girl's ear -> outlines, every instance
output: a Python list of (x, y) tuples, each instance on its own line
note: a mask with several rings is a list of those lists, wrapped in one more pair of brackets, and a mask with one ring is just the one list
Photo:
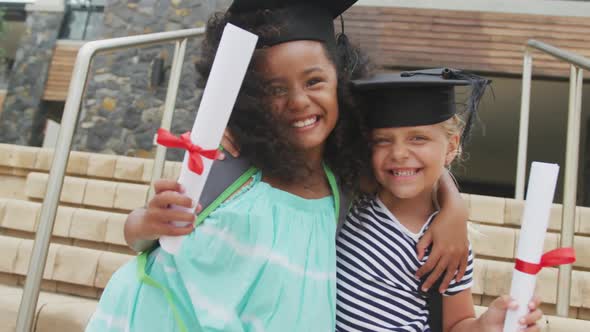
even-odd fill
[(457, 134), (450, 137), (445, 160), (445, 166), (449, 166), (457, 156), (459, 154), (460, 144), (460, 135)]

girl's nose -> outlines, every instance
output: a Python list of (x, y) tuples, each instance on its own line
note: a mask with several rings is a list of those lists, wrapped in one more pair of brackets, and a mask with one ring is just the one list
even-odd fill
[(402, 160), (407, 159), (409, 155), (409, 151), (406, 145), (402, 143), (396, 143), (392, 145), (391, 157), (395, 160)]
[(300, 112), (305, 110), (309, 107), (310, 103), (309, 97), (304, 89), (299, 88), (295, 88), (290, 91), (289, 95), (288, 110), (295, 112)]

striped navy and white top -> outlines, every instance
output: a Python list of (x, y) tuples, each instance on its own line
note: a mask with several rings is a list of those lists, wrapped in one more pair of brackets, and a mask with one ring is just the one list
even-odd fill
[[(428, 256), (419, 262), (416, 252), (416, 244), (427, 229), (436, 213), (431, 216), (418, 234), (413, 233), (403, 226), (378, 198), (361, 203), (350, 212), (338, 235), (337, 244), (337, 315), (336, 330), (340, 332), (359, 331), (430, 331), (428, 324), (428, 312), (426, 298), (419, 290), (422, 281), (415, 277), (415, 272), (427, 261)], [(452, 281), (444, 295), (454, 295), (472, 286), (473, 266), (473, 255), (470, 248), (467, 271), (460, 282)]]

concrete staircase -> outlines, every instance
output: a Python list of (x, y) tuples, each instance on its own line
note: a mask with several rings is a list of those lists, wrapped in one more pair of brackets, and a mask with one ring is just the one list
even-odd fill
[[(145, 204), (153, 164), (152, 160), (105, 155), (71, 152), (58, 209), (42, 285), (42, 291), (38, 304), (35, 331), (82, 331), (93, 312), (104, 287), (116, 269), (132, 258), (135, 254), (126, 246), (123, 236), (123, 227), (127, 213), (134, 208)], [(0, 253), (0, 332), (15, 330), (16, 316), (27, 271), (35, 233), (38, 227), (41, 208), (47, 185), (48, 174), (53, 156), (52, 150), (0, 144)], [(177, 178), (180, 171), (180, 163), (166, 163), (164, 177)]]
[[(71, 152), (46, 266), (34, 331), (82, 331), (93, 312), (103, 289), (115, 270), (133, 257), (133, 252), (126, 247), (123, 237), (123, 226), (126, 215), (131, 209), (145, 204), (153, 162), (146, 159), (76, 152)], [(13, 331), (34, 237), (39, 221), (41, 205), (47, 186), (48, 171), (51, 165), (52, 151), (43, 149), (0, 144), (0, 270), (0, 332)], [(515, 200), (474, 195), (465, 195), (471, 210), (471, 237), (476, 256), (474, 299), (480, 311), (499, 295), (508, 293), (509, 289), (523, 203)], [(575, 243), (578, 259), (574, 267), (571, 299), (570, 318), (554, 318), (557, 287), (557, 269), (545, 269), (538, 277), (538, 293), (544, 302), (543, 309), (547, 315), (547, 331), (590, 331), (590, 208), (578, 207)], [(554, 205), (549, 230), (545, 243), (546, 250), (557, 248), (561, 221), (560, 205)], [(180, 163), (166, 163), (164, 178), (178, 178)]]

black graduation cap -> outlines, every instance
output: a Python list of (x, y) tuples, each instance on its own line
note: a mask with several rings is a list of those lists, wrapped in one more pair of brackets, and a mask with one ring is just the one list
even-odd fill
[(472, 118), (487, 87), (491, 81), (485, 78), (473, 74), (450, 68), (438, 68), (415, 71), (409, 71), (396, 74), (380, 74), (370, 78), (352, 81), (354, 92), (366, 101), (368, 126), (373, 129), (380, 128), (429, 125), (439, 123), (449, 119), (457, 113), (455, 99), (455, 86), (469, 86), (471, 91), (466, 106), (466, 123), (463, 138), (467, 135), (471, 127)]
[[(263, 38), (259, 41), (259, 46), (272, 46), (281, 43), (299, 40), (315, 40), (331, 44), (335, 44), (334, 20), (359, 0), (234, 0), (228, 10), (229, 14), (237, 14), (259, 10), (266, 10), (283, 9), (286, 14), (279, 28), (278, 33), (271, 37)], [(247, 30), (249, 27), (241, 27)]]

